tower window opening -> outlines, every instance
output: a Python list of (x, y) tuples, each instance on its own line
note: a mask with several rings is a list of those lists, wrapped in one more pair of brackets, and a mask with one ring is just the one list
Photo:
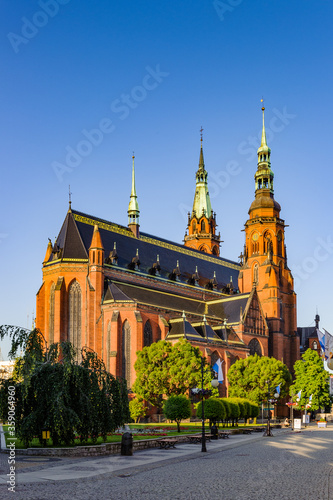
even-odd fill
[(201, 222), (201, 231), (204, 232), (205, 232), (205, 223), (203, 219)]
[(261, 189), (262, 185), (262, 181), (260, 178), (258, 181), (258, 189)]

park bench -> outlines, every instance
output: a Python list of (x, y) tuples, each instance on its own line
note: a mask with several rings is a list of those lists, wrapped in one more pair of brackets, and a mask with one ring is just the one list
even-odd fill
[(253, 430), (251, 429), (242, 429), (242, 433), (245, 434), (251, 434)]
[(230, 434), (229, 432), (221, 431), (219, 431), (218, 436), (218, 437), (223, 439), (228, 438), (229, 438)]
[(160, 449), (162, 449), (175, 448), (175, 444), (179, 441), (177, 439), (173, 438), (164, 438), (166, 439), (157, 440), (158, 445), (159, 443)]
[[(191, 443), (201, 443), (202, 441), (202, 434), (193, 434), (188, 436), (188, 441)], [(208, 435), (206, 432), (205, 437), (207, 441), (210, 441), (212, 436), (209, 432)]]

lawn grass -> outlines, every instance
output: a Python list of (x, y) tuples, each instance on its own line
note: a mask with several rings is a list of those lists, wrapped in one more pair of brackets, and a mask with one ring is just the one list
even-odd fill
[[(180, 425), (181, 433), (177, 432), (177, 423), (165, 423), (129, 424), (130, 429), (146, 430), (148, 431), (138, 434), (133, 433), (133, 438), (135, 441), (147, 439), (153, 439), (157, 437), (176, 436), (184, 434), (197, 433), (201, 432), (202, 426), (202, 422), (191, 422)], [(122, 437), (122, 433), (108, 435), (106, 441), (100, 436), (94, 444), (90, 438), (86, 443), (81, 443), (80, 439), (75, 439), (73, 446), (61, 444), (56, 446), (56, 448), (65, 448), (79, 446), (99, 445), (105, 443), (114, 443), (121, 442)], [(40, 448), (42, 446), (38, 439), (35, 437), (28, 447), (33, 448)], [(8, 426), (3, 424), (3, 429), (5, 432), (6, 446), (8, 441), (12, 442), (12, 437), (7, 434)], [(15, 445), (16, 449), (26, 449), (22, 441), (16, 438)], [(228, 426), (222, 427), (220, 424), (219, 428), (229, 430), (242, 428), (244, 424), (239, 424), (239, 426)], [(48, 448), (53, 448), (52, 438), (47, 443)], [(208, 421), (205, 426), (205, 431), (210, 432)], [(260, 424), (252, 424), (247, 427), (254, 427)], [(156, 430), (156, 432), (152, 433), (152, 429)]]

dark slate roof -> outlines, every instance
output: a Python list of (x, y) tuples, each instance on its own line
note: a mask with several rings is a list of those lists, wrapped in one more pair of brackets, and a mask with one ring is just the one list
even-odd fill
[[(244, 341), (240, 339), (240, 338), (232, 328), (225, 328), (221, 326), (217, 326), (219, 327), (213, 327), (213, 331), (216, 332), (216, 336), (217, 335), (228, 344), (240, 344), (245, 345)], [(224, 338), (227, 336), (227, 339)]]
[(199, 323), (192, 322), (192, 325), (199, 334), (209, 342), (216, 342), (221, 343), (222, 339), (216, 334), (212, 328), (206, 321), (203, 321)]
[(57, 245), (61, 250), (60, 255), (51, 254), (50, 260), (55, 260), (60, 257), (63, 259), (69, 258), (84, 259), (88, 259), (88, 251), (90, 244), (87, 248), (84, 244), (77, 226), (76, 222), (72, 216), (68, 213), (57, 238)]
[(133, 299), (128, 296), (118, 287), (113, 283), (109, 281), (108, 280), (107, 287), (104, 297), (104, 302), (112, 301), (117, 302), (117, 301), (126, 302), (133, 302)]
[(232, 277), (233, 283), (237, 283), (240, 265), (235, 262), (198, 251), (173, 242), (144, 233), (140, 233), (140, 237), (136, 238), (129, 228), (73, 210), (68, 212), (64, 223), (57, 239), (57, 245), (62, 251), (57, 254), (52, 254), (48, 263), (57, 259), (87, 259), (95, 223), (99, 226), (101, 237), (105, 251), (105, 260), (113, 250), (115, 242), (118, 258), (118, 267), (128, 269), (138, 249), (140, 264), (139, 271), (148, 274), (154, 274), (153, 267), (159, 254), (160, 276), (170, 280), (170, 275), (176, 267), (178, 259), (181, 274), (180, 281), (186, 283), (192, 278), (197, 266), (200, 279), (200, 286), (206, 286), (213, 277), (215, 271), (219, 289), (227, 285)]
[(166, 340), (174, 340), (178, 339), (183, 338), (187, 339), (189, 341), (193, 341), (204, 342), (207, 340), (197, 332), (193, 327), (190, 322), (185, 319), (187, 318), (183, 316), (183, 317), (170, 320), (170, 330), (166, 337)]
[(240, 315), (244, 313), (247, 304), (250, 296), (250, 292), (245, 294), (240, 294), (218, 300), (210, 301), (207, 302), (209, 309), (212, 314), (221, 318), (227, 318), (229, 324), (235, 324), (239, 323), (240, 319)]
[(175, 293), (166, 292), (151, 288), (146, 287), (141, 284), (139, 285), (121, 282), (114, 280), (107, 280), (108, 284), (107, 291), (105, 295), (103, 303), (110, 301), (128, 301), (129, 299), (141, 304), (163, 308), (177, 315), (181, 314), (184, 310), (188, 314), (203, 316), (205, 313), (205, 303), (200, 300), (182, 296)]

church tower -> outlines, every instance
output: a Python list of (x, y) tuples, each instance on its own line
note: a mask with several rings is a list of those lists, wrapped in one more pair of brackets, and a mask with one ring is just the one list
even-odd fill
[(188, 215), (188, 223), (184, 241), (184, 245), (198, 250), (203, 252), (219, 256), (220, 252), (220, 235), (216, 235), (216, 213), (212, 212), (207, 180), (208, 174), (205, 168), (202, 143), (202, 128), (201, 131), (201, 143), (198, 169), (196, 173), (196, 187), (192, 213)]
[(244, 254), (240, 255), (242, 267), (239, 277), (239, 289), (241, 293), (249, 292), (255, 287), (257, 291), (268, 323), (270, 342), (268, 355), (273, 356), (287, 364), (290, 369), (299, 356), (299, 343), (297, 335), (296, 314), (296, 297), (293, 279), (290, 269), (288, 268), (285, 241), (285, 222), (280, 217), (281, 206), (274, 199), (273, 179), (274, 175), (271, 169), (271, 151), (267, 144), (266, 138), (264, 114), (265, 108), (262, 106), (263, 120), (261, 144), (257, 152), (258, 156), (258, 164), (255, 176), (255, 199), (252, 203), (249, 210), (249, 218), (245, 224), (245, 239)]
[(140, 213), (137, 199), (135, 183), (135, 172), (134, 161), (135, 157), (133, 152), (132, 161), (132, 186), (129, 205), (128, 210), (128, 226), (136, 237), (139, 238), (139, 215)]

